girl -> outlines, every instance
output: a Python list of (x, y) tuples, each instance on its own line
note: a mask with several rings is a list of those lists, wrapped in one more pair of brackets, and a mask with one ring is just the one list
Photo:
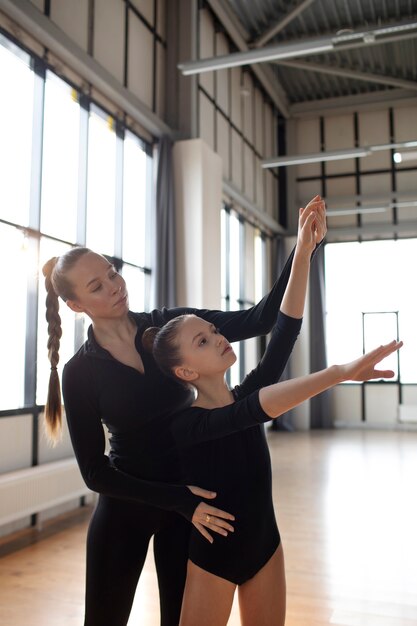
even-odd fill
[[(160, 594), (161, 626), (178, 626), (186, 570), (190, 520), (201, 533), (207, 528), (219, 534), (232, 531), (233, 516), (201, 499), (213, 499), (217, 494), (199, 488), (180, 484), (180, 466), (169, 428), (170, 414), (192, 404), (193, 395), (173, 379), (163, 375), (150, 354), (143, 350), (141, 341), (144, 330), (150, 326), (161, 325), (181, 314), (191, 312), (220, 328), (230, 342), (270, 332), (290, 274), (293, 253), (269, 294), (250, 310), (234, 312), (176, 309), (137, 313), (129, 312), (126, 283), (105, 258), (85, 248), (75, 248), (60, 257), (52, 259), (43, 267), (47, 292), (48, 349), (51, 366), (51, 378), (45, 417), (52, 438), (59, 436), (61, 403), (57, 369), (61, 331), (58, 296), (62, 298), (73, 311), (86, 313), (92, 321), (86, 342), (66, 365), (63, 374), (63, 392), (67, 419), (73, 447), (83, 477), (89, 487), (101, 494), (90, 524), (87, 542), (86, 609), (84, 626), (123, 626), (127, 623), (136, 587), (145, 559), (150, 538), (154, 535), (154, 550)], [(325, 236), (325, 223), (319, 197), (311, 202), (316, 209), (318, 241)], [(105, 452), (104, 423), (111, 434), (109, 456)], [(165, 452), (159, 459), (155, 451), (159, 447)]]
[(236, 517), (234, 529), (227, 538), (221, 536), (213, 542), (209, 534), (192, 532), (185, 591), (180, 626), (225, 626), (229, 617), (235, 591), (238, 586), (241, 617), (243, 626), (282, 626), (285, 622), (285, 578), (283, 553), (273, 508), (270, 459), (262, 423), (275, 418), (309, 398), (345, 380), (364, 381), (372, 378), (393, 377), (393, 371), (377, 371), (374, 365), (403, 345), (394, 341), (371, 352), (351, 363), (333, 366), (317, 373), (276, 384), (300, 328), (309, 268), (309, 258), (316, 241), (314, 223), (315, 215), (306, 208), (300, 212), (299, 234), (290, 278), (273, 333), (265, 354), (258, 367), (247, 376), (241, 385), (230, 391), (225, 382), (224, 373), (235, 361), (235, 355), (229, 343), (212, 324), (193, 315), (185, 315), (169, 322), (161, 329), (148, 329), (144, 338), (146, 345), (153, 344), (153, 356), (163, 371), (195, 389), (196, 396), (192, 405), (171, 417), (170, 431), (181, 453), (185, 480), (213, 485), (218, 492), (218, 505), (226, 504)]

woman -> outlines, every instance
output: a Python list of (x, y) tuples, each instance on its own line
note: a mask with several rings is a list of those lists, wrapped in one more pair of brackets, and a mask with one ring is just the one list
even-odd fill
[(190, 543), (188, 568), (180, 626), (226, 626), (229, 617), (235, 591), (238, 586), (242, 625), (247, 626), (283, 626), (285, 622), (285, 577), (283, 553), (273, 508), (270, 460), (262, 423), (275, 418), (309, 398), (345, 380), (359, 381), (395, 375), (390, 370), (376, 371), (375, 364), (402, 346), (396, 341), (381, 347), (351, 363), (337, 366), (297, 379), (276, 383), (300, 328), (309, 268), (310, 254), (316, 243), (312, 226), (315, 216), (306, 209), (300, 214), (300, 229), (290, 279), (282, 303), (276, 326), (261, 363), (245, 379), (241, 385), (230, 391), (225, 382), (225, 372), (237, 360), (230, 345), (212, 324), (193, 315), (185, 315), (170, 321), (161, 329), (147, 329), (143, 342), (152, 345), (155, 359), (163, 371), (195, 389), (197, 395), (191, 406), (171, 416), (170, 430), (175, 443), (182, 451), (182, 459), (186, 480), (197, 480), (219, 488), (219, 503), (225, 503), (236, 516), (233, 534), (228, 538), (219, 537), (212, 545), (193, 531)]
[[(154, 535), (154, 551), (160, 594), (162, 626), (178, 625), (186, 570), (190, 520), (201, 533), (207, 529), (223, 535), (232, 529), (233, 516), (201, 500), (214, 498), (217, 494), (179, 483), (180, 467), (175, 447), (171, 445), (168, 421), (171, 413), (191, 404), (193, 395), (177, 382), (162, 375), (152, 357), (143, 350), (141, 340), (144, 330), (151, 326), (160, 326), (180, 314), (192, 312), (220, 328), (230, 342), (270, 331), (289, 276), (293, 255), (289, 259), (277, 283), (262, 301), (247, 311), (229, 312), (176, 309), (139, 313), (130, 313), (125, 282), (106, 259), (85, 248), (75, 248), (57, 259), (51, 259), (43, 268), (47, 292), (48, 347), (51, 366), (51, 378), (45, 414), (51, 436), (59, 434), (61, 404), (57, 371), (59, 343), (61, 332), (58, 297), (62, 298), (73, 311), (86, 313), (92, 321), (86, 342), (65, 366), (63, 376), (63, 394), (71, 439), (81, 472), (88, 486), (101, 495), (90, 524), (87, 541), (86, 626), (121, 626), (127, 623), (138, 579), (145, 559), (150, 538)], [(156, 459), (152, 453), (152, 442), (164, 448), (165, 459)], [(111, 435), (109, 457), (105, 453), (105, 440), (102, 423), (106, 425)], [(325, 221), (318, 216), (319, 240), (325, 235)], [(169, 468), (170, 484), (164, 482)], [(317, 205), (321, 199), (315, 198), (313, 204)]]

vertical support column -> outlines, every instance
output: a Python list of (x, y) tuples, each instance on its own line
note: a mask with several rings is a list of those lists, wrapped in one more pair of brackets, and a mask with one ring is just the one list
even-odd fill
[[(310, 326), (309, 321), (310, 317), (309, 310), (309, 294), (307, 293), (302, 330), (300, 336), (295, 345), (291, 357), (291, 366), (290, 370), (292, 378), (303, 376), (310, 373)], [(310, 430), (310, 403), (307, 401), (294, 408), (291, 412), (291, 420), (296, 430)], [(288, 256), (296, 242), (296, 237), (286, 238), (286, 251)]]
[(184, 61), (198, 58), (198, 3), (187, 0), (169, 0), (166, 5), (167, 43), (166, 82), (165, 102), (166, 122), (171, 128), (178, 129), (182, 138), (197, 137), (197, 75), (185, 78), (178, 69), (177, 64)]
[(173, 151), (174, 181), (175, 185), (177, 268), (177, 299), (179, 306), (187, 306), (219, 309), (221, 305), (221, 213), (222, 191), (222, 160), (200, 138), (175, 143)]

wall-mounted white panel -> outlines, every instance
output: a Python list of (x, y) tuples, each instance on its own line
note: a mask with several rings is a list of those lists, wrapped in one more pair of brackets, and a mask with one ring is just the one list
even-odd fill
[[(382, 174), (380, 175), (367, 175), (361, 177), (361, 192), (364, 196), (375, 194), (380, 194), (381, 198), (386, 193), (386, 200), (379, 203), (374, 203), (372, 205), (379, 204), (383, 207), (390, 203), (391, 182), (391, 178), (390, 174)], [(362, 224), (377, 223), (385, 223), (392, 222), (392, 210), (389, 209), (383, 213), (372, 213), (362, 214), (361, 217)]]
[(0, 473), (12, 471), (25, 468), (31, 466), (32, 440), (32, 416), (28, 415), (6, 417), (0, 418)]
[[(302, 118), (296, 121), (296, 126), (295, 139), (296, 143), (295, 148), (288, 147), (287, 150), (289, 154), (304, 154), (320, 152), (320, 122), (318, 118), (304, 119)], [(310, 164), (304, 164), (300, 166), (295, 166), (297, 177), (320, 176), (321, 167), (320, 163), (314, 163)]]
[(367, 424), (373, 425), (394, 426), (397, 422), (398, 410), (399, 402), (397, 385), (365, 385), (365, 420)]
[(153, 37), (151, 33), (134, 13), (130, 10), (129, 15), (128, 59), (128, 89), (134, 93), (140, 100), (150, 108), (152, 108), (153, 92)]
[[(148, 23), (152, 26), (154, 25), (154, 0), (130, 0), (132, 5), (136, 8), (141, 15), (145, 18)], [(162, 4), (159, 0), (158, 5)]]
[[(351, 148), (355, 147), (354, 132), (354, 119), (352, 114), (332, 116), (325, 118), (324, 125), (324, 134), (325, 150), (327, 151)], [(326, 162), (326, 173), (331, 174), (354, 171), (355, 167), (354, 159), (343, 159), (345, 160), (332, 161)]]
[(242, 140), (240, 136), (236, 131), (232, 129), (232, 180), (235, 185), (240, 189), (242, 188), (242, 171), (243, 161), (242, 157), (243, 151)]
[(397, 191), (408, 194), (410, 191), (410, 198), (412, 198), (414, 193), (414, 199), (416, 199), (415, 195), (417, 190), (417, 176), (416, 172), (410, 171), (412, 172), (397, 172), (396, 177), (397, 187)]
[(254, 160), (255, 156), (253, 150), (244, 142), (244, 193), (249, 199), (254, 200), (255, 195), (254, 182)]
[(161, 43), (157, 42), (156, 47), (156, 113), (160, 118), (164, 119), (165, 115), (165, 85), (166, 81), (165, 64), (166, 51)]
[(44, 11), (44, 0), (30, 0), (32, 4), (38, 8), (43, 14)]
[(50, 16), (52, 21), (76, 43), (84, 50), (87, 50), (88, 34), (88, 2), (85, 0), (73, 0), (69, 3), (68, 0), (51, 0), (51, 7)]
[[(334, 210), (346, 208), (355, 208), (356, 204), (354, 198), (356, 191), (356, 182), (354, 177), (345, 177), (347, 178), (333, 179), (326, 180), (326, 198), (327, 208), (330, 210)], [(353, 226), (357, 225), (357, 219), (356, 215), (343, 215), (345, 216), (328, 217), (328, 227), (334, 227)], [(339, 200), (338, 196), (344, 197), (343, 200)], [(349, 196), (352, 196), (352, 201), (348, 200)]]
[(332, 392), (332, 401), (333, 423), (341, 425), (360, 425), (362, 412), (361, 403), (361, 385), (343, 384), (335, 387)]
[(93, 54), (97, 61), (104, 67), (123, 84), (124, 74), (124, 30), (125, 10), (123, 2), (111, 0), (95, 0), (93, 47)]
[(277, 184), (275, 178), (271, 172), (267, 170), (265, 173), (266, 179), (265, 183), (266, 191), (266, 211), (270, 216), (275, 217), (276, 211), (276, 206), (275, 202), (276, 198), (276, 188)]
[(402, 403), (406, 405), (417, 405), (417, 385), (404, 385), (402, 388)]
[(264, 182), (263, 169), (261, 166), (261, 161), (255, 156), (255, 191), (256, 195), (255, 200), (255, 204), (259, 207), (264, 209)]
[(214, 124), (215, 108), (209, 99), (200, 91), (199, 98), (199, 135), (213, 150), (215, 145), (214, 136)]
[(268, 103), (264, 103), (264, 157), (265, 158), (269, 158), (277, 155), (274, 150), (273, 125), (273, 112), (271, 107)]
[(394, 132), (396, 142), (408, 141), (417, 139), (417, 107), (399, 107), (394, 110)]
[[(212, 19), (208, 11), (204, 9), (199, 11), (199, 40), (200, 44), (199, 51), (199, 57), (201, 58), (214, 57), (214, 41), (215, 33)], [(214, 72), (210, 71), (211, 72), (205, 72), (199, 75), (199, 84), (214, 98)]]
[(254, 129), (253, 128), (253, 112), (254, 90), (254, 85), (251, 75), (244, 71), (243, 76), (243, 95), (242, 99), (243, 113), (243, 131), (246, 138), (251, 142), (253, 142)]
[(255, 131), (254, 144), (256, 149), (262, 157), (263, 155), (264, 145), (263, 122), (263, 110), (264, 106), (262, 94), (259, 89), (255, 89), (254, 105), (255, 109), (255, 113), (254, 117), (255, 121)]
[(58, 443), (53, 447), (47, 438), (43, 421), (43, 414), (39, 416), (39, 430), (38, 434), (39, 438), (39, 464), (42, 464), (63, 459), (68, 458), (73, 456), (73, 450), (69, 435), (66, 418), (63, 415), (62, 428), (62, 437)]
[(157, 32), (160, 36), (165, 42), (166, 36), (166, 1), (170, 0), (157, 0)]
[[(388, 110), (382, 110), (380, 111), (361, 111), (358, 116), (359, 130), (359, 146), (366, 146), (382, 144), (390, 142), (389, 122), (389, 115)], [(376, 169), (390, 168), (391, 164), (391, 154), (390, 150), (375, 152), (368, 156), (360, 159), (360, 170), (365, 171)]]
[[(413, 171), (408, 172), (397, 172), (396, 177), (396, 181), (397, 189), (400, 193), (404, 193), (410, 200), (415, 201), (417, 198), (417, 172)], [(398, 218), (399, 222), (404, 221), (413, 221), (417, 220), (417, 206), (411, 207), (398, 208)], [(399, 200), (404, 201), (404, 197)]]
[(231, 68), (230, 72), (231, 88), (231, 118), (233, 122), (238, 129), (242, 129), (242, 100), (240, 84), (241, 78), (241, 68)]
[(254, 302), (255, 300), (255, 286), (254, 263), (255, 265), (254, 253), (255, 249), (254, 244), (255, 230), (253, 226), (246, 222), (244, 227), (245, 229), (245, 241), (244, 264), (244, 295), (245, 299)]
[[(227, 114), (229, 114), (229, 92), (230, 70), (226, 69), (215, 72), (216, 90), (216, 104)], [(223, 33), (216, 33), (216, 55), (226, 55), (229, 53), (229, 49), (227, 41)]]
[(216, 113), (217, 119), (217, 152), (222, 159), (222, 169), (223, 177), (228, 180), (230, 177), (230, 137), (231, 135), (230, 130), (230, 126), (223, 116), (218, 112)]
[(297, 206), (294, 208), (297, 209), (306, 205), (310, 199), (316, 195), (321, 194), (321, 180), (314, 180), (310, 181), (301, 182), (297, 183), (297, 201), (296, 199)]

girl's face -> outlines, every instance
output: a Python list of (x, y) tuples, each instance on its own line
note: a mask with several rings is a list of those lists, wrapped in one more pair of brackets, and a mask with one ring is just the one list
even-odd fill
[(67, 274), (68, 279), (73, 286), (75, 298), (67, 301), (68, 307), (77, 312), (85, 312), (92, 320), (103, 319), (114, 319), (128, 313), (128, 296), (125, 282), (121, 275), (116, 272), (114, 267), (103, 257), (92, 252), (88, 252), (82, 256)]
[(176, 375), (190, 382), (202, 376), (211, 376), (225, 373), (228, 368), (236, 362), (236, 356), (232, 347), (225, 337), (221, 335), (214, 325), (194, 315), (189, 315), (183, 322), (178, 332), (177, 339), (179, 343), (182, 360), (181, 366), (175, 370)]

